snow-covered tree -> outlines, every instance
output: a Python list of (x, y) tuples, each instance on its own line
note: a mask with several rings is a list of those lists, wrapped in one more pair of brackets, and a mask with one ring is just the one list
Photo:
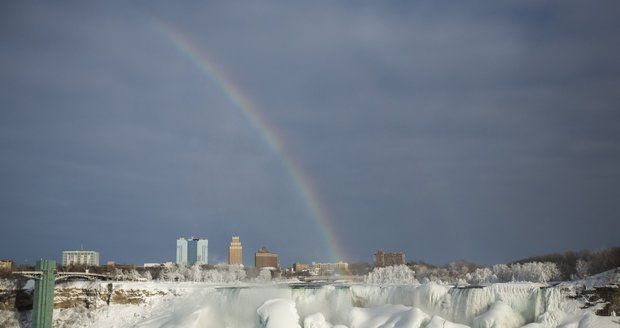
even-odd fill
[(145, 270), (142, 274), (142, 278), (147, 281), (149, 281), (153, 280), (153, 278), (151, 272), (149, 270)]
[(497, 277), (497, 281), (500, 282), (509, 282), (513, 280), (513, 272), (509, 266), (505, 264), (497, 264), (492, 267), (493, 274)]
[(364, 282), (371, 284), (417, 284), (418, 282), (415, 277), (415, 272), (405, 265), (397, 265), (399, 266), (379, 267), (370, 272), (364, 277)]
[(516, 263), (510, 265), (502, 264), (495, 265), (491, 268), (478, 268), (472, 273), (467, 275), (466, 279), (469, 283), (476, 284), (502, 282), (523, 281), (545, 283), (552, 280), (560, 278), (560, 272), (555, 263), (547, 262), (530, 262), (522, 264)]
[(554, 279), (556, 279), (560, 276), (560, 272), (557, 267), (555, 263), (547, 262), (530, 262), (526, 263), (520, 264), (517, 263), (510, 266), (513, 272), (513, 281), (525, 281), (545, 283)]
[(475, 284), (492, 283), (497, 282), (498, 278), (489, 267), (485, 267), (483, 268), (478, 268), (472, 273), (468, 273), (466, 276), (466, 280), (470, 283)]
[(161, 271), (159, 279), (161, 280), (174, 282), (175, 281), (182, 282), (180, 281), (185, 281), (188, 275), (187, 274), (189, 271), (186, 267), (181, 265), (182, 266), (173, 266), (165, 269)]
[(203, 281), (204, 277), (202, 268), (198, 264), (194, 264), (189, 270), (187, 279), (188, 281), (199, 282)]
[(270, 281), (272, 277), (271, 274), (271, 270), (267, 269), (268, 268), (264, 268), (262, 269), (261, 269), (257, 278), (255, 279), (258, 281)]
[(578, 259), (575, 266), (576, 272), (578, 278), (584, 278), (588, 276), (590, 272), (590, 263), (582, 259)]

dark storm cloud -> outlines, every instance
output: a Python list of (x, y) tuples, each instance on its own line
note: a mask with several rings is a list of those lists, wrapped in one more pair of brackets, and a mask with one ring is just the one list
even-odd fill
[(334, 217), (334, 227), (350, 258), (368, 260), (376, 248), (404, 250), (409, 258), (440, 262), (462, 258), (491, 263), (554, 250), (608, 247), (617, 243), (620, 182), (620, 82), (618, 5), (614, 2), (430, 2), (390, 3), (360, 2), (262, 3), (196, 3), (180, 7), (167, 2), (143, 4), (3, 3), (0, 16), (0, 99), (0, 166), (4, 188), (0, 192), (1, 222), (9, 234), (0, 241), (1, 256), (20, 260), (58, 256), (60, 250), (84, 245), (100, 250), (104, 259), (135, 262), (172, 260), (174, 238), (195, 233), (209, 238), (212, 259), (225, 260), (227, 238), (237, 232), (245, 243), (247, 263), (252, 251), (263, 244), (282, 253), (284, 265), (295, 260), (328, 259), (329, 249), (280, 161), (217, 86), (169, 41), (155, 26), (160, 20), (176, 27), (210, 55), (281, 132), (292, 156), (302, 164)]

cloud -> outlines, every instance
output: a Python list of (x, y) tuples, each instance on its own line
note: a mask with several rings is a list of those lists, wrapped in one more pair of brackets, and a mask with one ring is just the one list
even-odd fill
[[(333, 228), (352, 259), (368, 260), (376, 248), (404, 250), (409, 258), (441, 263), (459, 258), (491, 263), (542, 252), (608, 246), (615, 242), (620, 153), (620, 116), (617, 93), (620, 69), (616, 2), (489, 2), (459, 3), (443, 2), (390, 4), (370, 2), (351, 4), (327, 2), (297, 3), (195, 3), (182, 7), (167, 3), (131, 4), (100, 4), (97, 8), (72, 4), (3, 4), (0, 33), (4, 46), (0, 56), (0, 95), (5, 105), (0, 112), (0, 166), (5, 188), (0, 194), (4, 224), (14, 233), (0, 243), (16, 259), (56, 255), (87, 240), (107, 258), (131, 262), (168, 260), (174, 256), (172, 245), (179, 234), (208, 236), (214, 254), (225, 254), (230, 234), (240, 233), (248, 252), (263, 245), (282, 253), (283, 263), (327, 259), (330, 246), (321, 244), (321, 232), (280, 162), (220, 90), (152, 26), (159, 19), (177, 27), (212, 58), (257, 105), (258, 109), (284, 136), (288, 151), (304, 167), (334, 217)], [(43, 237), (22, 249), (11, 248), (26, 231)]]

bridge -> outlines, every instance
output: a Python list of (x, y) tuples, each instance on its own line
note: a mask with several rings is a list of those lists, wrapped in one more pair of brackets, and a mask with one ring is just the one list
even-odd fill
[(306, 282), (314, 282), (318, 281), (335, 282), (339, 281), (356, 282), (360, 282), (363, 280), (363, 276), (348, 275), (343, 275), (339, 276), (307, 276), (299, 277), (300, 280)]
[(113, 278), (109, 275), (98, 274), (86, 272), (58, 272), (56, 269), (56, 262), (52, 260), (44, 260), (42, 259), (36, 262), (35, 271), (17, 271), (12, 273), (34, 279), (35, 283), (33, 299), (32, 324), (32, 328), (52, 328), (52, 323), (54, 296), (54, 285), (59, 281), (77, 278), (78, 279), (84, 279), (92, 281), (99, 280), (108, 280)]
[[(113, 277), (109, 275), (99, 274), (84, 272), (55, 272), (55, 277), (54, 281), (57, 282), (64, 280), (68, 280), (73, 278), (89, 280), (89, 281), (104, 280), (111, 280)], [(42, 278), (43, 272), (41, 271), (16, 271), (12, 273), (19, 275), (29, 278), (39, 280)]]

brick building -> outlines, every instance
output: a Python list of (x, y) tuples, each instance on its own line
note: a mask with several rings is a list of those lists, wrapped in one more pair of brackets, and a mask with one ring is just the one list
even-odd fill
[(279, 262), (278, 255), (274, 253), (269, 252), (266, 247), (262, 247), (259, 251), (255, 253), (255, 265), (258, 270), (265, 267), (270, 267), (274, 268), (279, 269)]
[(406, 264), (405, 254), (402, 252), (386, 252), (379, 250), (374, 254), (373, 258), (375, 267), (382, 267)]

